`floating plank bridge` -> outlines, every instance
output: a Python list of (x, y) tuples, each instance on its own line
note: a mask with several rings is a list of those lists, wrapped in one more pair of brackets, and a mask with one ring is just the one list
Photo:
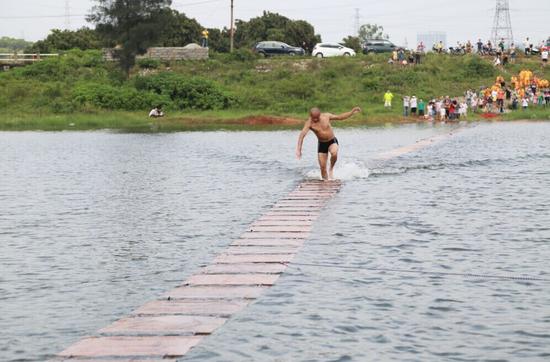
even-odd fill
[[(200, 269), (176, 288), (168, 292), (157, 300), (145, 304), (127, 316), (98, 331), (95, 335), (82, 339), (59, 354), (54, 361), (118, 361), (170, 361), (182, 356), (256, 299), (277, 281), (308, 238), (313, 225), (322, 210), (341, 188), (341, 182), (304, 181), (253, 223), (239, 239), (233, 241), (224, 252), (216, 257), (211, 264)], [(383, 161), (426, 147), (451, 135), (447, 134), (419, 141), (413, 145), (397, 149), (381, 155), (379, 159)]]

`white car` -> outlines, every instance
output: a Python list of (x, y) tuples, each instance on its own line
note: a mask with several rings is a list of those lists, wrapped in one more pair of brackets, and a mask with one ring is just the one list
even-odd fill
[(355, 56), (356, 53), (353, 49), (345, 47), (343, 45), (336, 43), (319, 43), (315, 45), (315, 46), (312, 52), (312, 56), (321, 58), (325, 57), (342, 56)]

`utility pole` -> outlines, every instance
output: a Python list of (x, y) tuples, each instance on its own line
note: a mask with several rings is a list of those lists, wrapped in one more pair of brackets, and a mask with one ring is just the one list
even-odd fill
[(69, 30), (71, 24), (70, 23), (70, 2), (71, 1), (67, 0), (65, 2), (65, 29), (68, 30)]
[(355, 15), (354, 20), (355, 20), (354, 24), (354, 28), (355, 36), (357, 36), (359, 35), (360, 21), (360, 10), (359, 8), (355, 8)]
[(492, 30), (491, 40), (492, 40), (494, 45), (498, 44), (502, 38), (503, 40), (504, 38), (505, 44), (510, 45), (510, 43), (514, 42), (511, 22), (510, 15), (510, 9), (508, 0), (496, 0), (496, 6), (494, 20), (494, 24)]
[(230, 36), (230, 52), (233, 52), (234, 48), (234, 0), (231, 0), (231, 13)]

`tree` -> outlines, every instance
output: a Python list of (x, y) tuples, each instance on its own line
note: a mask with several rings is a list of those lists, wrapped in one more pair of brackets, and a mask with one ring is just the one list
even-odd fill
[(201, 35), (203, 28), (196, 19), (188, 18), (185, 14), (172, 9), (165, 9), (163, 12), (163, 16), (165, 20), (163, 28), (156, 45), (167, 47), (171, 47), (184, 46), (190, 43), (200, 43)]
[(229, 29), (225, 28), (222, 30), (213, 28), (209, 28), (209, 48), (214, 51), (222, 53), (223, 52), (229, 52), (230, 48), (230, 43), (229, 39), (230, 37), (230, 33)]
[(384, 34), (384, 28), (376, 24), (365, 24), (360, 27), (358, 34), (359, 39), (364, 43), (370, 39), (389, 39), (389, 36), (386, 34)]
[(19, 52), (32, 45), (32, 42), (25, 41), (24, 39), (19, 39), (7, 37), (1, 37), (0, 40), (0, 52)]
[(306, 21), (300, 20), (295, 21), (276, 13), (264, 12), (262, 16), (250, 19), (248, 22), (240, 20), (236, 21), (235, 43), (237, 47), (243, 47), (250, 48), (258, 42), (267, 40), (288, 42), (291, 45), (298, 46), (304, 46), (311, 50), (315, 44), (321, 41), (320, 36), (315, 34), (314, 27)]
[(359, 37), (353, 36), (348, 36), (342, 40), (342, 42), (345, 46), (354, 50), (359, 54), (362, 50), (361, 39), (360, 41)]
[(96, 0), (97, 4), (93, 9), (87, 20), (97, 25), (96, 30), (104, 40), (116, 43), (117, 47), (116, 55), (119, 59), (120, 65), (128, 77), (130, 69), (135, 65), (135, 59), (137, 55), (145, 54), (148, 48), (156, 43), (161, 36), (164, 29), (171, 0)]
[(100, 49), (102, 44), (98, 35), (95, 30), (84, 27), (75, 31), (67, 30), (53, 29), (45, 39), (35, 42), (28, 50), (29, 52), (36, 53), (52, 53), (60, 51), (64, 51), (74, 49), (88, 50), (89, 49)]

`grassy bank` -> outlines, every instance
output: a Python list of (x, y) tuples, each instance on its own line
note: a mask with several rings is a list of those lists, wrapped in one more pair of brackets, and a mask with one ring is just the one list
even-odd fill
[[(311, 106), (318, 106), (323, 110), (335, 113), (346, 111), (356, 105), (362, 106), (366, 112), (341, 125), (374, 125), (404, 121), (401, 116), (401, 97), (406, 94), (425, 99), (447, 95), (454, 96), (462, 95), (466, 89), (492, 85), (497, 75), (502, 74), (506, 79), (524, 69), (531, 69), (541, 78), (550, 78), (550, 67), (541, 68), (538, 59), (522, 59), (502, 70), (496, 70), (489, 61), (473, 56), (427, 55), (421, 65), (405, 67), (387, 64), (385, 55), (375, 55), (328, 59), (296, 58), (257, 59), (244, 53), (217, 56), (207, 61), (178, 62), (167, 64), (152, 62), (135, 67), (129, 80), (122, 76), (114, 64), (103, 61), (99, 52), (73, 51), (62, 57), (0, 73), (0, 106), (4, 111), (0, 118), (0, 130), (65, 130), (114, 129), (135, 132), (230, 129), (264, 129), (297, 128)], [(503, 119), (550, 119), (550, 109), (519, 111), (505, 115)], [(147, 117), (148, 110), (156, 104), (163, 104), (168, 117), (153, 121)], [(396, 96), (393, 110), (385, 110), (382, 105), (382, 95), (389, 88)]]

